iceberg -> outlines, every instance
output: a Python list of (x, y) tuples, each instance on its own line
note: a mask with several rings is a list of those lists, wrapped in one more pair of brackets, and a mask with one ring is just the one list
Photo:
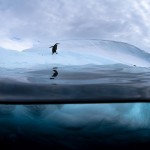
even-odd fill
[[(100, 40), (66, 40), (60, 41), (60, 45), (58, 47), (58, 54), (51, 54), (51, 49), (49, 49), (50, 43), (44, 43), (25, 50), (21, 52), (10, 50), (0, 49), (1, 60), (0, 61), (0, 71), (1, 69), (0, 78), (0, 100), (6, 102), (6, 101), (10, 102), (12, 99), (18, 102), (22, 101), (27, 102), (40, 102), (42, 99), (42, 102), (59, 102), (63, 101), (69, 102), (69, 100), (76, 102), (83, 102), (87, 98), (89, 102), (92, 99), (97, 101), (95, 102), (111, 100), (110, 101), (116, 100), (120, 101), (125, 99), (140, 100), (144, 97), (146, 99), (150, 97), (149, 90), (149, 78), (150, 54), (136, 47), (126, 43), (112, 41)], [(57, 76), (53, 77), (53, 72), (56, 72)]]
[(0, 67), (9, 68), (28, 68), (40, 65), (55, 65), (53, 64), (62, 65), (85, 65), (89, 64), (100, 65), (115, 64), (119, 63), (131, 66), (148, 67), (150, 67), (150, 54), (132, 45), (126, 43), (113, 41), (94, 39), (96, 40), (89, 39), (87, 40), (64, 40), (60, 41), (60, 45), (58, 47), (58, 55), (51, 55), (51, 49), (49, 49), (49, 47), (51, 43), (46, 43), (37, 45), (32, 48), (24, 50), (21, 52), (13, 51), (0, 48), (0, 52), (1, 58), (0, 63)]

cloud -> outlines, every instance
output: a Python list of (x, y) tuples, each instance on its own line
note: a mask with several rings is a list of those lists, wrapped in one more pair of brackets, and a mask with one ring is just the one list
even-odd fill
[(4, 38), (9, 40), (13, 37), (17, 37), (23, 40), (27, 40), (34, 43), (34, 41), (42, 41), (40, 42), (49, 41), (55, 39), (85, 38), (99, 38), (104, 39), (117, 40), (127, 42), (148, 50), (149, 48), (150, 29), (149, 28), (150, 22), (149, 18), (150, 12), (150, 3), (146, 0), (133, 0), (135, 1), (128, 0), (124, 1), (116, 0), (77, 0), (76, 1), (72, 0), (67, 1), (65, 0), (55, 0), (51, 1), (47, 0), (33, 0), (29, 1), (23, 0), (0, 0), (0, 15), (1, 19), (0, 30), (0, 39)]

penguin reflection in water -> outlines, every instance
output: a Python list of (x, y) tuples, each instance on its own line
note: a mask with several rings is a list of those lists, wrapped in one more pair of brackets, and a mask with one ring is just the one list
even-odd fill
[(57, 45), (61, 43), (57, 43), (53, 46), (52, 46), (48, 48), (52, 48), (52, 56), (55, 52), (57, 54), (56, 50), (57, 52)]
[(53, 72), (54, 72), (50, 79), (56, 79), (54, 78), (58, 76), (58, 74), (57, 70), (53, 68)]

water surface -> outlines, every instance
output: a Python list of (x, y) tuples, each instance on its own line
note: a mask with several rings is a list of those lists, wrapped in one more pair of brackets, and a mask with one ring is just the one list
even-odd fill
[[(114, 65), (94, 65), (72, 66), (60, 66), (62, 65), (50, 66), (45, 65), (38, 67), (25, 69), (21, 68), (15, 69), (9, 69), (1, 68), (0, 79), (0, 101), (10, 101), (14, 100), (19, 101), (41, 101), (42, 99), (47, 102), (58, 101), (82, 101), (89, 100), (93, 99), (98, 101), (120, 99), (143, 99), (148, 100), (150, 97), (149, 90), (150, 92), (150, 68), (143, 67), (129, 66), (118, 64)], [(54, 74), (54, 70), (57, 72), (56, 76), (52, 77)]]

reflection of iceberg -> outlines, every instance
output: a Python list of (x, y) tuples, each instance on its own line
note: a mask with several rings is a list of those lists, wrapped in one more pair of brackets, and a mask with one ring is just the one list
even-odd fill
[(42, 44), (38, 46), (22, 51), (24, 52), (19, 52), (7, 50), (0, 49), (0, 53), (1, 57), (0, 63), (1, 67), (15, 67), (19, 68), (26, 67), (31, 67), (36, 65), (45, 64), (52, 64), (73, 65), (77, 65), (94, 64), (99, 65), (110, 64), (121, 63), (129, 65), (134, 65), (144, 67), (149, 67), (150, 65), (150, 54), (134, 46), (125, 43), (119, 42), (110, 41), (102, 40), (67, 40), (65, 41), (60, 41), (60, 45), (58, 51), (59, 51), (59, 55), (53, 56), (52, 57), (51, 52), (48, 47), (49, 43), (47, 44)]

